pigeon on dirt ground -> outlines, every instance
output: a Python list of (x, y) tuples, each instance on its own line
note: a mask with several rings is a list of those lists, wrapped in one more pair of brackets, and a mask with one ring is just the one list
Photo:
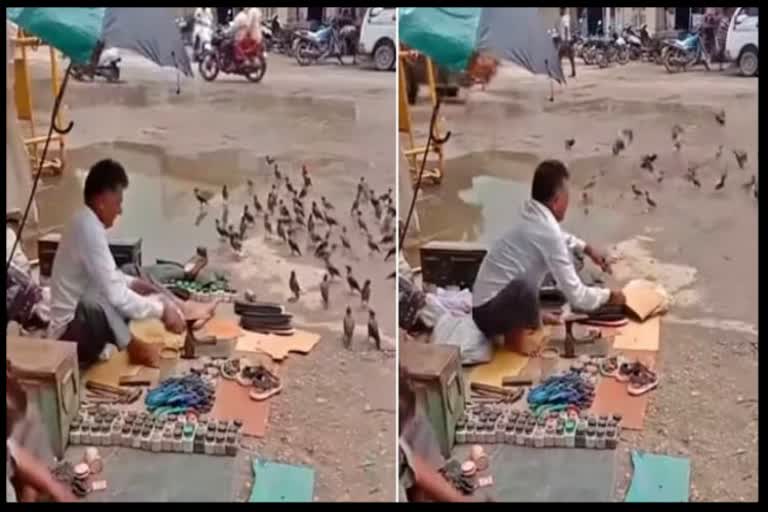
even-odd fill
[(375, 313), (373, 310), (369, 310), (368, 329), (368, 339), (369, 341), (372, 337), (375, 342), (376, 349), (381, 351), (381, 340)]
[(294, 270), (292, 270), (290, 275), (289, 282), (289, 288), (293, 295), (292, 302), (295, 302), (299, 300), (302, 291), (298, 282), (296, 274)]
[(354, 318), (352, 315), (351, 307), (347, 306), (345, 315), (343, 321), (343, 344), (344, 348), (349, 349), (351, 348), (355, 327), (355, 323)]
[(329, 306), (330, 284), (330, 276), (326, 273), (323, 277), (320, 287), (321, 297), (324, 309), (328, 310)]

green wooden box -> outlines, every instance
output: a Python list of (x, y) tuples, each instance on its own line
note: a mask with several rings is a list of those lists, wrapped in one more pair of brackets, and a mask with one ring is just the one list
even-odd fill
[(410, 342), (405, 342), (400, 345), (400, 361), (407, 370), (419, 405), (428, 418), (437, 437), (441, 452), (445, 458), (450, 458), (455, 439), (455, 426), (465, 408), (465, 390), (461, 365), (460, 352), (458, 347)]
[(62, 458), (67, 447), (70, 423), (77, 415), (80, 403), (80, 389), (77, 347), (75, 343), (64, 341), (15, 336), (8, 336), (7, 341), (7, 357), (11, 362), (22, 386), (28, 394), (30, 400), (38, 405), (43, 426), (49, 437), (53, 452), (57, 457)]

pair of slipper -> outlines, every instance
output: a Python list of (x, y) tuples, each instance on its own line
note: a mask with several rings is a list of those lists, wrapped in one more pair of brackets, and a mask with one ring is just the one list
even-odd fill
[(602, 376), (616, 379), (618, 382), (627, 383), (627, 393), (633, 396), (639, 396), (649, 392), (657, 387), (660, 380), (658, 374), (639, 361), (631, 361), (620, 356), (614, 356), (604, 359), (600, 364), (599, 370)]
[(251, 388), (249, 392), (249, 397), (255, 401), (263, 401), (279, 393), (282, 389), (282, 385), (279, 378), (262, 365), (252, 366), (241, 366), (239, 359), (234, 359), (226, 362), (221, 369), (221, 376), (228, 380), (235, 380), (242, 386)]

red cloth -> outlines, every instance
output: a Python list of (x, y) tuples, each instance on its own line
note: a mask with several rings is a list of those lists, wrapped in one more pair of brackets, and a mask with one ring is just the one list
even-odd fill
[(235, 43), (235, 50), (236, 58), (241, 61), (245, 60), (248, 57), (259, 53), (261, 44), (247, 36), (241, 40)]

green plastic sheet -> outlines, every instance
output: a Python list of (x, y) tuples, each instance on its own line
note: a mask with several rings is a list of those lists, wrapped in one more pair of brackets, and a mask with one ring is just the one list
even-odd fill
[(675, 457), (632, 451), (632, 461), (634, 470), (631, 483), (625, 499), (626, 502), (662, 503), (677, 502), (689, 502), (690, 464), (689, 458)]
[(52, 8), (8, 8), (6, 10), (6, 17), (27, 32), (36, 36), (60, 51), (74, 62), (84, 64), (90, 61), (96, 46), (102, 35), (104, 17), (106, 8), (78, 8), (74, 7)]
[(482, 8), (408, 8), (400, 7), (399, 12), (399, 40), (411, 48), (417, 50), (431, 58), (437, 65), (452, 71), (464, 71), (468, 66), (472, 55), (476, 49), (477, 31)]
[(315, 470), (309, 467), (284, 464), (257, 459), (253, 461), (254, 481), (248, 502), (265, 502), (269, 503), (284, 502), (312, 502), (314, 490), (314, 480)]

